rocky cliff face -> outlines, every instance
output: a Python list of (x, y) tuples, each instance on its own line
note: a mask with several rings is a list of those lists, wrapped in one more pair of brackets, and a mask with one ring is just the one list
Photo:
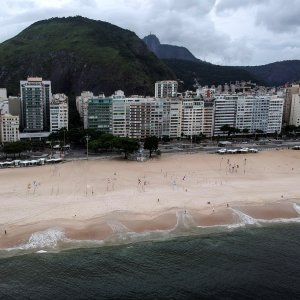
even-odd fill
[(143, 40), (147, 46), (149, 50), (156, 54), (156, 56), (160, 58), (161, 59), (178, 59), (192, 61), (197, 61), (197, 60), (189, 50), (184, 47), (175, 46), (166, 44), (160, 44), (159, 40), (155, 35), (151, 34), (143, 38)]

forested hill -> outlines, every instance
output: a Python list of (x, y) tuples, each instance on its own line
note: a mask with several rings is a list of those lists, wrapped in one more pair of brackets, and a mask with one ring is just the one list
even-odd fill
[(200, 85), (216, 85), (228, 83), (242, 80), (255, 82), (259, 84), (266, 84), (263, 80), (259, 79), (246, 70), (236, 67), (224, 66), (220, 66), (201, 61), (200, 60), (195, 62), (183, 60), (174, 60), (164, 60), (165, 63), (174, 71), (176, 75), (183, 83), (185, 89), (196, 89), (192, 86), (195, 84), (195, 78)]
[(52, 81), (53, 92), (75, 93), (77, 94), (84, 90), (89, 90), (95, 93), (103, 92), (109, 95), (118, 89), (124, 90), (126, 94), (135, 94), (150, 95), (154, 93), (154, 84), (155, 80), (175, 79), (174, 73), (159, 59), (152, 53), (135, 33), (105, 22), (79, 17), (54, 18), (37, 22), (33, 24), (14, 37), (0, 44), (0, 87), (7, 87), (9, 94), (19, 94), (19, 81), (30, 76), (39, 76)]

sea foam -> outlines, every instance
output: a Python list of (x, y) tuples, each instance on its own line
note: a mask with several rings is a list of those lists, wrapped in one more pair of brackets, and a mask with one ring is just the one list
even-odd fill
[(192, 216), (191, 215), (188, 211), (184, 210), (180, 210), (176, 212), (177, 223), (176, 224), (174, 230), (177, 229), (189, 229), (196, 226)]
[(241, 210), (231, 208), (235, 214), (239, 217), (240, 221), (239, 225), (259, 225), (259, 224), (258, 220), (240, 211)]
[(63, 240), (65, 239), (65, 235), (64, 231), (58, 228), (49, 228), (48, 230), (33, 233), (30, 237), (27, 243), (21, 245), (16, 248), (23, 250), (24, 250), (40, 248), (52, 248), (56, 247), (58, 242)]
[(299, 214), (300, 214), (300, 205), (296, 203), (294, 203), (293, 206), (294, 210)]

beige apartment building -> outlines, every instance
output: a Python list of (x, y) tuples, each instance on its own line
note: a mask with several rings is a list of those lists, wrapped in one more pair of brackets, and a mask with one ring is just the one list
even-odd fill
[(0, 115), (0, 142), (2, 143), (11, 142), (15, 142), (19, 140), (19, 116), (13, 116), (9, 114), (3, 114), (5, 115)]

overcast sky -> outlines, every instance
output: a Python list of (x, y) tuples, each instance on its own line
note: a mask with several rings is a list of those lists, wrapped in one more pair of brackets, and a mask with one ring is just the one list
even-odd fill
[(71, 16), (80, 15), (97, 20), (103, 20), (133, 31), (141, 38), (153, 32), (163, 43), (187, 47), (196, 57), (214, 63), (225, 65), (258, 65), (286, 59), (300, 59), (300, 0), (0, 0), (0, 43), (14, 36), (34, 22), (40, 20), (58, 16)]

